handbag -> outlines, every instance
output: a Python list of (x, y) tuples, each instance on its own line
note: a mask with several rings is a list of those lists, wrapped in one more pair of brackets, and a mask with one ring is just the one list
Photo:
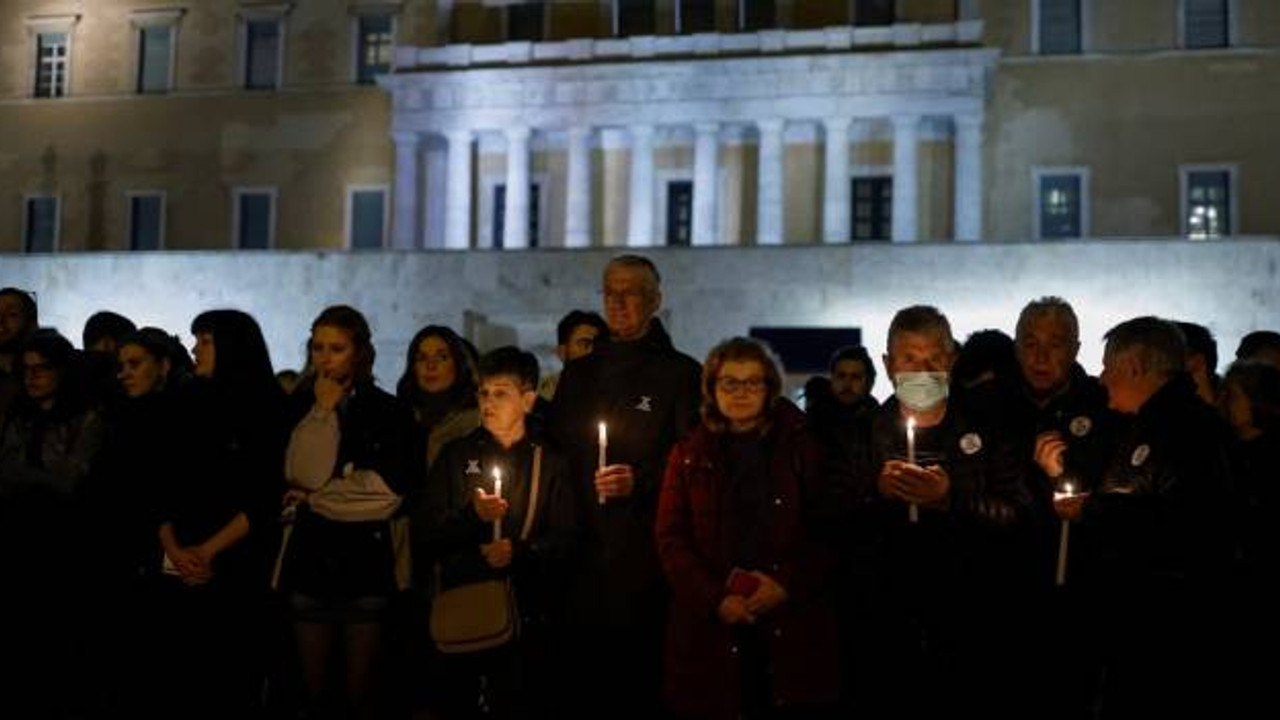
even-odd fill
[[(519, 615), (514, 592), (510, 578), (475, 582), (436, 592), (430, 615), (430, 634), (438, 650), (446, 654), (471, 653), (502, 646), (517, 637), (519, 632)], [(528, 504), (520, 538), (521, 542), (526, 540), (531, 530), (537, 505), (542, 447), (535, 446)], [(437, 584), (439, 588), (440, 565), (436, 565)]]

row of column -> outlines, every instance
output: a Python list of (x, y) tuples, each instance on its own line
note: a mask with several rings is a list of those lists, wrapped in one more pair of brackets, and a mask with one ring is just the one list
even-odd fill
[[(852, 212), (849, 133), (857, 117), (835, 117), (822, 121), (826, 139), (824, 151), (823, 240), (829, 244), (850, 241)], [(757, 212), (757, 245), (774, 245), (783, 243), (785, 198), (784, 119), (758, 121), (759, 141)], [(981, 229), (981, 116), (954, 115), (955, 169), (954, 235), (957, 241), (979, 240)], [(918, 152), (922, 121), (921, 115), (894, 115), (892, 239), (898, 243), (918, 240), (919, 163)], [(444, 247), (463, 250), (470, 247), (472, 204), (472, 159), (475, 130), (448, 131)], [(654, 245), (654, 125), (633, 125), (629, 129), (631, 139), (630, 188), (627, 239), (630, 246)], [(584, 247), (591, 245), (591, 128), (577, 125), (568, 130), (565, 246)], [(720, 123), (695, 124), (692, 241), (697, 246), (717, 243), (717, 177)], [(529, 247), (530, 127), (510, 127), (504, 131), (507, 143), (504, 248)], [(414, 133), (397, 133), (393, 233), (396, 248), (414, 248), (421, 233), (417, 204), (422, 187), (418, 160), (420, 137)]]

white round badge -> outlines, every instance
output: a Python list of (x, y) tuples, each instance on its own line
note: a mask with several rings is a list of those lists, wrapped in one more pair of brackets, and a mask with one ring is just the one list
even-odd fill
[(1089, 434), (1092, 428), (1092, 422), (1090, 418), (1082, 415), (1072, 419), (1069, 425), (1069, 429), (1072, 435), (1076, 437), (1083, 437)]
[(959, 446), (963, 453), (967, 455), (972, 455), (980, 451), (983, 447), (983, 443), (979, 434), (971, 432), (964, 435), (960, 438)]
[(1141, 466), (1146, 460), (1150, 453), (1150, 447), (1146, 444), (1140, 444), (1133, 452), (1131, 458), (1131, 464), (1135, 467)]

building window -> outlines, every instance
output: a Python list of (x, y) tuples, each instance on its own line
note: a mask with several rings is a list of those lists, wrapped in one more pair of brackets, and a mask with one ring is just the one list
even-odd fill
[(385, 188), (355, 188), (348, 191), (348, 246), (354, 250), (374, 250), (383, 249), (386, 245), (387, 192)]
[(269, 249), (274, 246), (276, 190), (272, 189), (236, 189), (233, 194), (233, 212), (234, 244), (237, 249), (247, 250), (258, 249)]
[(165, 207), (165, 196), (161, 193), (147, 192), (129, 193), (129, 214), (130, 222), (129, 229), (130, 249), (136, 251), (150, 251), (163, 248)]
[(36, 253), (56, 251), (60, 232), (60, 199), (53, 196), (33, 196), (25, 198), (24, 221), (24, 247), (27, 252)]
[(56, 98), (66, 96), (69, 62), (69, 32), (39, 32), (36, 37), (36, 72), (34, 90), (34, 96), (40, 98)]
[(281, 34), (282, 21), (278, 19), (247, 19), (244, 23), (244, 74), (243, 81), (245, 89), (276, 89), (281, 85), (282, 32)]
[(1182, 169), (1183, 209), (1183, 234), (1192, 239), (1210, 239), (1229, 235), (1235, 232), (1236, 219), (1233, 205), (1236, 194), (1234, 186), (1234, 169), (1227, 167), (1193, 167)]
[(523, 2), (507, 6), (507, 39), (511, 41), (524, 41), (539, 42), (545, 39), (544, 27), (545, 9), (546, 2)]
[(1036, 205), (1035, 214), (1036, 218), (1035, 237), (1039, 239), (1078, 238), (1087, 235), (1088, 229), (1086, 225), (1087, 213), (1086, 207), (1088, 195), (1088, 172), (1083, 169), (1038, 169), (1034, 173)]
[(614, 19), (615, 35), (620, 37), (655, 35), (656, 20), (653, 0), (614, 0)]
[(666, 245), (671, 246), (689, 246), (691, 242), (694, 182), (687, 180), (667, 182), (667, 204)]
[(394, 48), (394, 27), (392, 15), (383, 14), (367, 14), (356, 17), (357, 29), (356, 58), (356, 81), (360, 84), (373, 84), (377, 75), (385, 74), (391, 71)]
[(854, 240), (888, 240), (891, 236), (892, 226), (893, 182), (890, 176), (855, 177), (852, 182), (852, 224)]
[(1182, 0), (1181, 7), (1180, 28), (1182, 32), (1182, 46), (1189, 49), (1217, 48), (1228, 47), (1230, 43), (1230, 0)]
[(139, 30), (139, 55), (137, 89), (139, 93), (166, 93), (171, 87), (171, 70), (174, 28), (170, 27), (146, 27)]
[(715, 19), (715, 0), (678, 0), (679, 5), (676, 20), (678, 24), (676, 30), (677, 34), (686, 34), (714, 32), (716, 28)]
[(738, 6), (739, 30), (745, 32), (752, 32), (769, 29), (774, 29), (778, 26), (775, 0), (738, 0)]
[(1035, 12), (1033, 14), (1035, 20), (1034, 35), (1036, 42), (1033, 51), (1044, 55), (1061, 54), (1079, 54), (1082, 50), (1082, 0), (1033, 0)]
[(854, 0), (853, 7), (853, 21), (856, 26), (883, 26), (895, 24), (895, 0)]
[[(493, 203), (492, 245), (496, 250), (505, 247), (505, 212), (506, 184), (502, 183), (494, 186)], [(533, 248), (538, 246), (540, 213), (540, 192), (538, 183), (531, 183), (529, 193), (528, 230), (528, 247)]]

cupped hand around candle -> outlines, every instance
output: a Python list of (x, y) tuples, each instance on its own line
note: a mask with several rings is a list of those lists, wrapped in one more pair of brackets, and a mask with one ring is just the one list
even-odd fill
[(597, 469), (594, 480), (595, 487), (598, 495), (604, 498), (623, 498), (630, 497), (634, 489), (635, 479), (633, 467), (625, 464), (612, 464)]
[(501, 539), (480, 546), (481, 553), (487, 564), (494, 569), (501, 569), (510, 565), (513, 553), (513, 547), (510, 539)]
[(474, 502), (475, 511), (480, 520), (487, 523), (503, 518), (507, 513), (509, 506), (508, 502), (499, 495), (487, 493), (477, 487), (476, 495)]
[(1057, 431), (1045, 431), (1036, 436), (1034, 454), (1034, 461), (1049, 478), (1058, 478), (1064, 473), (1064, 457), (1068, 444), (1061, 433)]
[(927, 505), (944, 502), (949, 494), (950, 484), (949, 474), (939, 466), (922, 467), (899, 460), (889, 460), (883, 466), (877, 482), (878, 489), (883, 496), (919, 505)]
[(1059, 518), (1065, 520), (1074, 522), (1080, 520), (1082, 516), (1084, 503), (1088, 496), (1088, 493), (1081, 493), (1077, 494), (1055, 494), (1054, 501), (1054, 508)]

